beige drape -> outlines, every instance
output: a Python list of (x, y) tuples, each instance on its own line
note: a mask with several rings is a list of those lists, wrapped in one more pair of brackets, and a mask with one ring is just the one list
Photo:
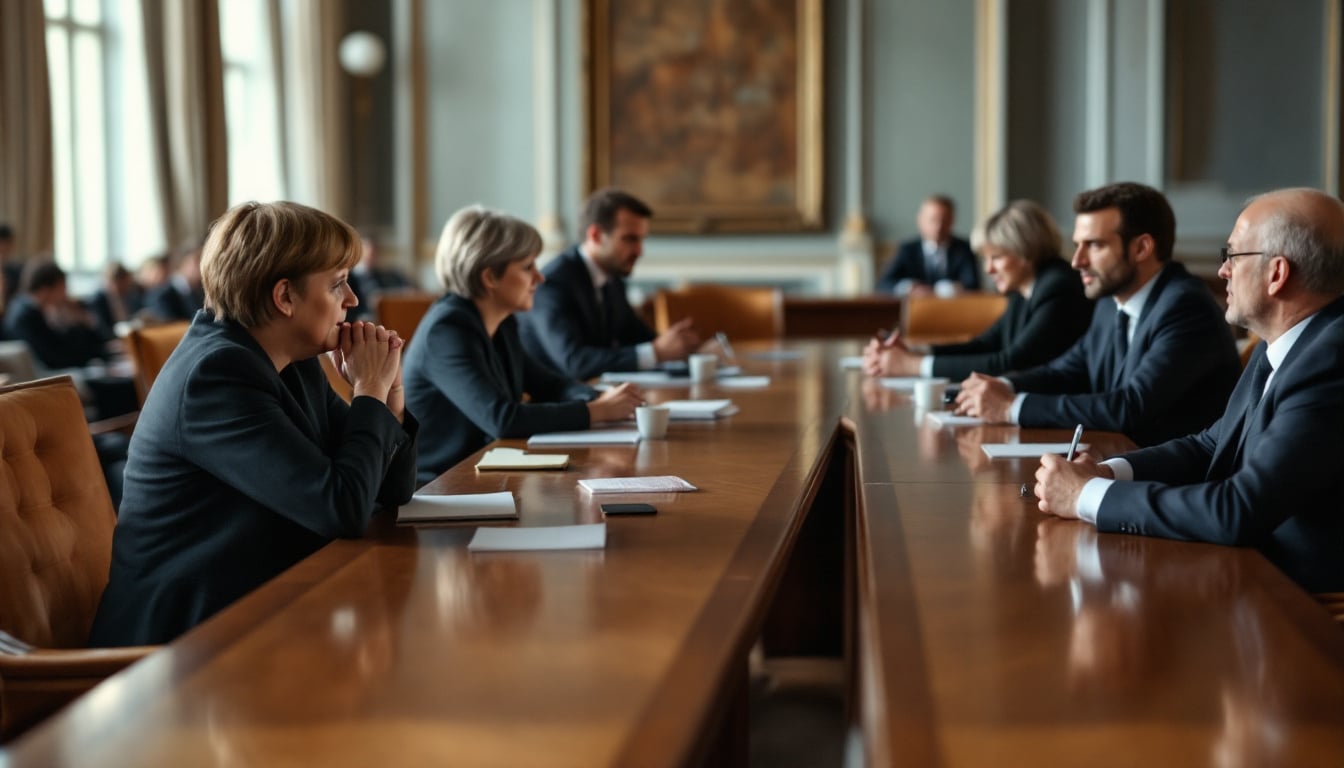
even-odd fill
[(283, 81), (287, 192), (292, 199), (347, 219), (351, 214), (348, 189), (348, 167), (352, 153), (345, 136), (345, 73), (341, 70), (337, 52), (343, 28), (342, 4), (325, 0), (281, 0), (284, 77)]
[(165, 239), (170, 245), (203, 238), (210, 223), (226, 210), (228, 197), (228, 153), (223, 90), (223, 67), (220, 43), (218, 7), (216, 0), (185, 2), (181, 0), (142, 0), (146, 61), (154, 150), (158, 158), (160, 199), (164, 202)]
[(52, 250), (54, 237), (54, 204), (51, 125), (43, 0), (0, 0), (0, 220), (10, 223), (15, 229), (17, 254), (24, 255)]

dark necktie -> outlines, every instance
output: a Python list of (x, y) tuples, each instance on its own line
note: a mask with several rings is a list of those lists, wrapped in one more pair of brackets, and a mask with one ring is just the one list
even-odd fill
[[(1251, 423), (1263, 394), (1266, 383), (1273, 369), (1265, 355), (1259, 355), (1254, 367), (1245, 375), (1250, 377), (1250, 395), (1245, 408), (1237, 416), (1237, 421), (1225, 429), (1210, 466), (1209, 479), (1214, 480), (1227, 477), (1239, 466), (1246, 439)], [(1224, 421), (1233, 415), (1224, 413)]]
[(1119, 386), (1129, 346), (1128, 342), (1129, 314), (1122, 310), (1117, 310), (1116, 323), (1116, 337), (1114, 341), (1114, 374), (1113, 379), (1116, 385)]

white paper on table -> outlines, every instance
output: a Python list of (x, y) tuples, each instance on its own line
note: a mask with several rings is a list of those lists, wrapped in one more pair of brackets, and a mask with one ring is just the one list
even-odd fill
[(958, 415), (950, 411), (936, 411), (927, 413), (927, 418), (939, 426), (965, 426), (980, 425), (986, 423), (982, 418), (972, 416)]
[(634, 383), (640, 386), (676, 385), (685, 385), (689, 381), (687, 377), (675, 377), (670, 373), (663, 371), (640, 371), (636, 372), (606, 372), (601, 374), (600, 382), (608, 384)]
[(840, 368), (847, 370), (861, 370), (863, 367), (863, 356), (845, 356), (840, 358)]
[(705, 400), (675, 400), (657, 404), (669, 408), (669, 418), (673, 420), (710, 420), (737, 412), (731, 399), (707, 399)]
[(716, 385), (722, 388), (737, 389), (751, 389), (769, 387), (771, 380), (769, 376), (738, 376), (719, 380)]
[(716, 377), (721, 379), (728, 378), (737, 377), (741, 375), (741, 370), (740, 366), (734, 365), (727, 365), (725, 366), (721, 366), (716, 369)]
[(636, 445), (639, 441), (638, 429), (596, 429), (579, 431), (536, 434), (529, 438), (527, 443), (528, 447), (550, 445)]
[[(1068, 453), (1070, 446), (1069, 441), (1059, 443), (986, 443), (981, 445), (982, 449), (989, 458), (1038, 458), (1043, 455), (1049, 453), (1064, 455)], [(1077, 447), (1080, 452), (1089, 446), (1081, 442)]]
[(879, 380), (882, 387), (896, 391), (909, 392), (913, 392), (916, 383), (920, 381), (922, 377), (883, 377)]
[(568, 454), (532, 454), (516, 448), (500, 447), (488, 450), (475, 465), (476, 470), (539, 470), (564, 469), (568, 464), (569, 458)]
[(516, 519), (518, 514), (514, 498), (510, 491), (490, 493), (441, 495), (415, 494), (410, 502), (398, 508), (397, 523), (446, 521), (480, 519)]
[(606, 542), (606, 523), (600, 523), (560, 526), (532, 527), (479, 527), (468, 545), (470, 551), (567, 550), (572, 549), (603, 549)]
[(579, 485), (593, 494), (612, 493), (657, 493), (695, 491), (697, 488), (680, 477), (674, 476), (645, 476), (639, 477), (605, 478), (585, 478), (578, 481)]

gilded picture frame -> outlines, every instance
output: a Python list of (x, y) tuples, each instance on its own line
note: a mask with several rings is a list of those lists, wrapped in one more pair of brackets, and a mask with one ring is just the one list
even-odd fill
[(653, 232), (674, 233), (815, 231), (824, 227), (823, 54), (823, 0), (585, 0), (585, 192), (614, 185), (645, 199), (654, 209)]

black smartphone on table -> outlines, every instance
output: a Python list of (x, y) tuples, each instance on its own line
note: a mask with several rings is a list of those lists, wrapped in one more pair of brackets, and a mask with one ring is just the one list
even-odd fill
[(649, 515), (656, 514), (656, 508), (649, 504), (643, 503), (606, 503), (599, 506), (604, 515)]

